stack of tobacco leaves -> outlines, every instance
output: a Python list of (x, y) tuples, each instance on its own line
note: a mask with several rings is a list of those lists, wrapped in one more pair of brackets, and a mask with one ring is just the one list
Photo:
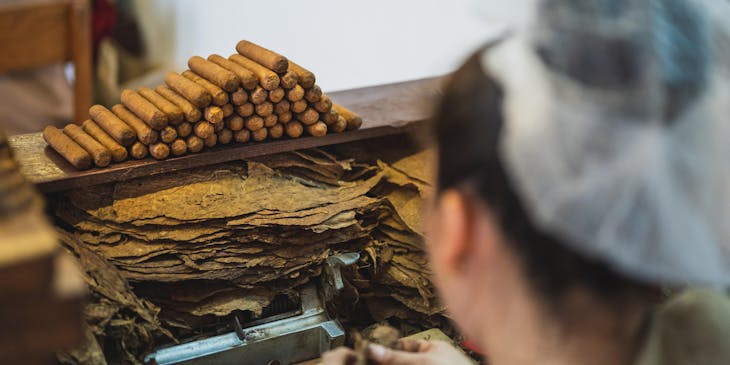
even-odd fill
[[(81, 264), (98, 266), (88, 271), (97, 301), (86, 314), (98, 341), (77, 352), (76, 359), (104, 350), (107, 359), (138, 359), (156, 346), (191, 337), (208, 335), (236, 315), (256, 320), (276, 298), (283, 296), (296, 300), (298, 287), (320, 275), (324, 259), (339, 252), (361, 252), (362, 259), (348, 275), (350, 306), (362, 308), (371, 322), (392, 319), (425, 325), (424, 319), (440, 318), (441, 309), (429, 280), (420, 221), (422, 201), (432, 187), (426, 167), (429, 152), (404, 153), (391, 161), (366, 161), (333, 148), (304, 150), (69, 191), (53, 198), (53, 206), (65, 244), (79, 257), (95, 257)], [(66, 363), (80, 362), (70, 356), (65, 356)], [(341, 306), (335, 311), (348, 312)], [(103, 294), (110, 289), (115, 295)]]

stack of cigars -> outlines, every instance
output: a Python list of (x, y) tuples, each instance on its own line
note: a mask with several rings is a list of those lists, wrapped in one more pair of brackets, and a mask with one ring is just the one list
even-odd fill
[(269, 139), (296, 138), (306, 135), (318, 137), (360, 128), (363, 120), (350, 110), (334, 103), (318, 86), (314, 74), (277, 53), (243, 39), (236, 46), (237, 53), (227, 58), (214, 54), (206, 59), (198, 56), (191, 57), (188, 62), (189, 69), (181, 73), (167, 72), (164, 84), (153, 88), (143, 87), (135, 91), (127, 89), (121, 92), (121, 103), (109, 109), (101, 105), (93, 105), (89, 111), (90, 119), (80, 124), (69, 124), (61, 130), (49, 125), (43, 132), (44, 140), (74, 167), (81, 170), (93, 167), (103, 167), (132, 158), (141, 159), (151, 156), (158, 160), (199, 152), (219, 144), (259, 142)]

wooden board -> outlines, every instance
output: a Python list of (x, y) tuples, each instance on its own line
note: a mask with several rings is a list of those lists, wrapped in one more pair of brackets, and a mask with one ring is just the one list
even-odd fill
[(363, 117), (364, 122), (360, 130), (328, 135), (324, 137), (309, 137), (222, 146), (218, 146), (197, 154), (192, 154), (160, 161), (149, 158), (141, 160), (132, 160), (110, 165), (109, 167), (78, 171), (69, 164), (46, 144), (40, 133), (19, 135), (9, 137), (9, 142), (21, 167), (21, 172), (43, 192), (52, 192), (151, 175), (235, 160), (289, 151), (343, 143), (411, 132), (431, 115), (442, 81), (441, 77), (328, 93), (332, 100), (349, 108)]

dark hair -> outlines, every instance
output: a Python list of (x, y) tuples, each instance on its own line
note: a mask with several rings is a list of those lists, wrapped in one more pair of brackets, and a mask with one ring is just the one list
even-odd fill
[(508, 244), (521, 260), (529, 281), (542, 297), (555, 302), (569, 289), (580, 285), (605, 298), (617, 297), (628, 289), (635, 289), (638, 285), (624, 278), (604, 263), (579, 255), (557, 240), (539, 229), (534, 225), (515, 191), (499, 156), (498, 144), (503, 127), (502, 100), (504, 96), (499, 84), (483, 71), (480, 60), (482, 49), (468, 59), (464, 65), (454, 73), (444, 89), (444, 93), (434, 119), (432, 133), (438, 146), (438, 187), (440, 192), (452, 188), (461, 189), (465, 183), (475, 184), (479, 197), (493, 212)]

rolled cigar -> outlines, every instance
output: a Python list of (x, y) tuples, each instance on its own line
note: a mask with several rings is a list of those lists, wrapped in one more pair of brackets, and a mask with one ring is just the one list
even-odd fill
[(184, 114), (185, 120), (191, 123), (197, 122), (201, 118), (202, 114), (199, 108), (184, 97), (175, 91), (164, 85), (159, 85), (161, 86), (157, 86), (155, 90), (161, 95), (171, 102), (176, 105), (182, 110)]
[(233, 137), (233, 132), (228, 129), (224, 129), (217, 133), (218, 139), (218, 143), (221, 144), (228, 144), (232, 141)]
[(274, 112), (277, 114), (281, 114), (290, 111), (290, 107), (291, 105), (289, 101), (287, 100), (282, 100), (274, 105)]
[(253, 141), (260, 142), (265, 140), (268, 136), (268, 129), (266, 128), (261, 128), (259, 129), (251, 132), (251, 138)]
[(331, 109), (332, 111), (332, 102), (327, 95), (322, 95), (319, 101), (314, 103), (313, 106), (318, 112), (323, 113), (328, 113)]
[(244, 121), (242, 117), (238, 115), (234, 115), (228, 118), (227, 118), (225, 122), (226, 128), (231, 130), (232, 131), (238, 131), (244, 128)]
[(324, 112), (320, 114), (320, 119), (325, 122), (328, 126), (336, 122), (337, 122), (339, 115), (335, 110), (331, 109), (327, 112)]
[(264, 122), (263, 118), (257, 115), (252, 115), (254, 116), (249, 117), (244, 120), (245, 128), (253, 132), (260, 129), (264, 127)]
[(307, 108), (307, 102), (303, 99), (292, 103), (290, 109), (293, 113), (300, 113), (304, 112)]
[(322, 95), (322, 91), (320, 87), (318, 85), (314, 85), (314, 86), (306, 90), (305, 94), (305, 98), (308, 102), (312, 103), (316, 103), (317, 102), (321, 99)]
[(234, 140), (239, 143), (244, 143), (249, 141), (251, 136), (250, 131), (246, 129), (241, 129), (243, 130), (236, 131), (234, 134)]
[(222, 121), (215, 123), (210, 123), (212, 124), (214, 128), (214, 132), (216, 133), (220, 131), (225, 128), (225, 124), (224, 121)]
[(234, 54), (229, 57), (230, 60), (244, 67), (254, 73), (257, 77), (261, 86), (267, 90), (272, 90), (280, 86), (280, 80), (277, 74), (273, 71), (248, 58), (238, 54)]
[(285, 125), (285, 131), (287, 135), (288, 136), (292, 138), (299, 138), (303, 133), (303, 129), (304, 131), (303, 125), (299, 122), (295, 120), (294, 120), (286, 124)]
[(138, 141), (137, 141), (130, 147), (129, 148), (129, 153), (133, 158), (138, 159), (142, 159), (148, 156), (148, 147), (142, 143)]
[(111, 161), (111, 152), (83, 130), (82, 128), (75, 124), (69, 124), (64, 127), (63, 132), (90, 154), (95, 165), (99, 167), (107, 167)]
[(91, 120), (85, 120), (82, 125), (82, 129), (109, 150), (113, 161), (116, 162), (124, 161), (128, 157), (128, 153), (126, 149), (118, 143), (94, 122)]
[(92, 165), (92, 158), (90, 154), (68, 136), (53, 126), (48, 126), (43, 130), (43, 135), (45, 142), (63, 157), (73, 166), (78, 169), (89, 169)]
[(203, 108), (212, 103), (212, 96), (205, 88), (194, 82), (174, 72), (168, 72), (165, 77), (165, 83), (173, 90), (177, 92), (189, 101), (199, 108)]
[(168, 118), (166, 114), (145, 98), (133, 90), (126, 89), (121, 92), (121, 103), (146, 123), (154, 129), (159, 130), (167, 126), (168, 122)]
[(138, 89), (138, 93), (163, 112), (167, 116), (169, 124), (174, 126), (178, 125), (183, 121), (184, 115), (183, 110), (152, 89), (143, 86), (142, 88)]
[(285, 89), (289, 89), (294, 88), (297, 84), (299, 80), (297, 75), (294, 71), (290, 70), (288, 70), (284, 75), (280, 76), (280, 86)]
[(239, 79), (244, 89), (250, 90), (254, 89), (258, 84), (259, 80), (254, 73), (244, 67), (221, 56), (216, 54), (208, 56), (208, 60), (234, 73)]
[(315, 75), (311, 72), (304, 68), (293, 62), (289, 61), (289, 69), (297, 74), (299, 81), (298, 79), (300, 85), (305, 88), (309, 88), (313, 87), (316, 81)]
[(215, 63), (198, 56), (193, 56), (188, 61), (188, 65), (191, 70), (227, 92), (233, 92), (240, 86), (240, 80), (237, 75)]
[(306, 125), (311, 125), (315, 123), (319, 120), (319, 114), (315, 109), (311, 108), (307, 108), (304, 112), (297, 114), (297, 119), (301, 122)]
[(234, 106), (231, 104), (226, 104), (221, 107), (221, 108), (223, 112), (224, 118), (227, 117), (231, 116), (234, 112)]
[(295, 85), (295, 87), (287, 91), (287, 99), (293, 102), (295, 102), (303, 99), (305, 95), (305, 90), (299, 85)]
[(188, 152), (193, 153), (197, 153), (201, 151), (203, 149), (204, 145), (204, 140), (199, 137), (195, 135), (191, 135), (186, 139), (187, 147)]
[(360, 128), (363, 122), (361, 117), (356, 114), (350, 110), (338, 104), (333, 104), (333, 109), (347, 121), (347, 130), (354, 130)]
[(262, 117), (264, 117), (268, 116), (272, 114), (274, 110), (274, 107), (272, 103), (268, 101), (264, 102), (255, 106), (256, 115), (257, 114)]
[(273, 103), (277, 103), (284, 99), (286, 95), (285, 89), (281, 88), (277, 88), (275, 89), (270, 91), (268, 97), (269, 100)]
[(119, 143), (124, 146), (128, 146), (134, 143), (136, 139), (136, 135), (133, 129), (104, 106), (98, 105), (94, 105), (89, 109), (89, 113), (92, 119), (106, 132)]
[(266, 101), (268, 97), (268, 91), (265, 90), (259, 86), (257, 86), (250, 94), (250, 99), (249, 97), (250, 102), (257, 105), (262, 103)]
[(286, 123), (290, 122), (293, 118), (293, 113), (289, 111), (287, 111), (287, 112), (279, 114), (277, 114), (279, 122), (282, 123)]
[(174, 156), (179, 156), (183, 155), (188, 152), (187, 151), (187, 144), (185, 140), (179, 138), (175, 140), (170, 144), (170, 148), (171, 152)]
[(311, 125), (306, 126), (306, 129), (309, 134), (316, 137), (321, 137), (326, 135), (327, 133), (327, 126), (324, 122), (318, 121), (317, 122)]
[(160, 131), (160, 140), (165, 143), (171, 143), (176, 139), (178, 138), (177, 130), (173, 127), (171, 126), (167, 126), (169, 127), (166, 127)]
[(193, 129), (195, 135), (201, 138), (202, 139), (208, 138), (210, 135), (214, 133), (214, 126), (210, 123), (206, 121), (200, 121), (195, 124), (195, 125)]
[(334, 133), (340, 133), (346, 130), (347, 126), (347, 123), (344, 117), (337, 115), (337, 120), (328, 126), (328, 130)]
[(192, 132), (194, 126), (190, 123), (186, 122), (177, 126), (176, 129), (178, 136), (178, 137), (185, 138), (189, 136)]
[(217, 143), (217, 134), (212, 134), (212, 135), (205, 139), (204, 140), (204, 145), (209, 148), (214, 147)]
[(218, 106), (209, 106), (204, 109), (203, 116), (204, 114), (204, 119), (212, 123), (217, 123), (221, 122), (224, 118), (224, 113), (222, 109)]
[(273, 139), (277, 139), (282, 138), (282, 137), (284, 133), (284, 127), (281, 123), (276, 123), (276, 124), (269, 128), (268, 131), (268, 135)]
[(264, 126), (268, 128), (268, 127), (272, 127), (274, 125), (278, 122), (278, 116), (274, 114), (272, 114), (264, 118)]
[(149, 152), (151, 156), (158, 160), (162, 160), (167, 158), (170, 154), (170, 148), (167, 144), (159, 142), (149, 146)]
[(255, 111), (255, 107), (254, 104), (250, 103), (246, 103), (246, 104), (236, 107), (236, 113), (241, 116), (243, 117), (247, 117), (253, 115)]
[(242, 88), (239, 88), (238, 90), (231, 94), (230, 100), (233, 105), (235, 106), (239, 106), (244, 104), (248, 101), (249, 97), (248, 92)]
[(123, 105), (117, 104), (112, 107), (112, 112), (121, 120), (134, 130), (139, 141), (146, 145), (152, 144), (157, 141), (159, 132), (153, 129), (146, 123), (140, 119), (133, 113)]
[(219, 106), (225, 104), (229, 102), (229, 98), (227, 93), (223, 89), (219, 87), (197, 74), (190, 70), (186, 70), (181, 74), (186, 78), (194, 82), (207, 90), (212, 97), (212, 103)]
[(242, 40), (236, 45), (236, 49), (239, 53), (277, 73), (283, 73), (287, 71), (288, 65), (288, 60), (283, 56), (268, 49), (246, 40)]

